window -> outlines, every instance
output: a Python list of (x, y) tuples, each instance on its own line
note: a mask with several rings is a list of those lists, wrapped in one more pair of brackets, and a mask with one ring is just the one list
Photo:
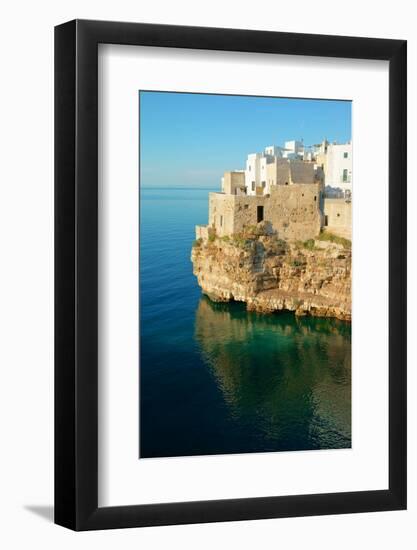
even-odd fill
[(252, 191), (255, 191), (255, 183), (256, 182), (252, 181)]
[(342, 178), (343, 182), (347, 182), (348, 178), (348, 171), (349, 170), (345, 169), (343, 170), (343, 174)]
[(223, 224), (223, 215), (221, 215), (220, 218), (220, 225), (222, 228)]
[(264, 207), (262, 206), (257, 206), (257, 223), (262, 222), (264, 218)]
[(348, 158), (348, 152), (344, 152), (343, 157), (344, 158)]
[(264, 182), (263, 180), (261, 186), (262, 184), (262, 188), (265, 188), (266, 184), (265, 180)]
[(317, 201), (317, 196), (314, 196), (314, 201)]
[(251, 167), (249, 164), (248, 171), (251, 171)]
[(325, 219), (324, 224), (326, 226), (328, 226), (328, 215), (325, 215)]
[(250, 205), (246, 204), (244, 206), (245, 209), (248, 209), (248, 206)]

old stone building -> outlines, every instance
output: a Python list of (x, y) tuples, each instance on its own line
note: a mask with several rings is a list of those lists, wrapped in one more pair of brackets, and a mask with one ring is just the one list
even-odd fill
[[(340, 236), (351, 239), (351, 203), (343, 199), (324, 199), (324, 185), (329, 176), (325, 172), (332, 157), (328, 150), (340, 150), (333, 143), (332, 148), (325, 140), (313, 153), (313, 149), (307, 151), (302, 142), (293, 141), (285, 143), (285, 148), (274, 146), (266, 147), (263, 153), (254, 153), (247, 156), (246, 169), (225, 172), (222, 182), (222, 193), (209, 193), (209, 220), (208, 225), (196, 227), (196, 237), (205, 240), (212, 234), (222, 237), (241, 233), (247, 228), (262, 222), (269, 222), (270, 229), (277, 233), (278, 237), (287, 240), (307, 240), (317, 237), (323, 227)], [(345, 144), (340, 151), (344, 162), (351, 160), (349, 144)], [(323, 167), (317, 163), (317, 158), (323, 158)], [(346, 169), (344, 168), (339, 176), (343, 179)], [(287, 154), (294, 148), (294, 156)], [(311, 156), (306, 159), (306, 150)]]
[(209, 226), (197, 226), (196, 237), (206, 239), (211, 229), (219, 236), (228, 236), (242, 232), (247, 227), (254, 226), (263, 221), (270, 222), (272, 229), (277, 232), (279, 238), (291, 240), (304, 240), (313, 238), (319, 234), (322, 223), (322, 217), (320, 209), (320, 183), (305, 184), (300, 183), (288, 185), (276, 185), (271, 187), (269, 195), (255, 195), (251, 196), (220, 193), (209, 193)]
[(222, 192), (228, 194), (233, 194), (233, 195), (245, 193), (245, 171), (231, 171), (225, 172), (222, 181)]
[(337, 235), (351, 240), (352, 236), (352, 204), (350, 200), (346, 200), (343, 198), (331, 199), (327, 197), (324, 201), (324, 228)]
[(247, 164), (247, 168), (245, 172), (245, 186), (247, 195), (257, 195), (268, 194), (272, 186), (277, 185), (289, 185), (301, 183), (313, 183), (319, 180), (314, 162), (306, 162), (301, 160), (284, 158), (277, 156), (265, 154), (254, 154), (248, 156)]
[(267, 166), (266, 181), (266, 192), (269, 193), (272, 186), (279, 185), (307, 184), (311, 184), (315, 182), (314, 164), (310, 162), (305, 162), (298, 160), (291, 160), (276, 158)]

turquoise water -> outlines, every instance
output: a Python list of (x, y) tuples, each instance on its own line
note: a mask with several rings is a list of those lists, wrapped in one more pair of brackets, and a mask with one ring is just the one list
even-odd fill
[(351, 335), (350, 324), (335, 320), (312, 318), (297, 318), (291, 313), (264, 315), (246, 312), (244, 304), (214, 304), (202, 295), (193, 275), (190, 257), (195, 225), (207, 222), (208, 190), (170, 189), (142, 189), (140, 211), (140, 457), (152, 457), (234, 453), (350, 448), (351, 444)]

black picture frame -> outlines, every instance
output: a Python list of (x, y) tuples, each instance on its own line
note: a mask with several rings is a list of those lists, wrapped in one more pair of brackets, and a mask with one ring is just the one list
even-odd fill
[[(55, 523), (76, 530), (86, 530), (317, 515), (406, 509), (406, 41), (214, 28), (206, 28), (98, 21), (74, 20), (55, 27)], [(98, 507), (98, 313), (98, 45), (102, 43), (313, 56), (381, 60), (389, 61), (389, 488), (385, 490), (236, 499), (110, 507)]]

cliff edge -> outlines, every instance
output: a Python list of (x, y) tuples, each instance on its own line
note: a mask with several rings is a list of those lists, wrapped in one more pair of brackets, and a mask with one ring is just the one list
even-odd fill
[(247, 309), (267, 313), (283, 310), (294, 311), (296, 315), (308, 315), (324, 317), (332, 317), (347, 321), (351, 321), (351, 250), (350, 241), (325, 232), (320, 234), (316, 239), (293, 242), (281, 240), (268, 227), (268, 223), (261, 223), (231, 237), (217, 237), (213, 232), (205, 239), (198, 239), (194, 242), (191, 256), (193, 271), (203, 292), (212, 300), (217, 302), (238, 301), (246, 302)]

